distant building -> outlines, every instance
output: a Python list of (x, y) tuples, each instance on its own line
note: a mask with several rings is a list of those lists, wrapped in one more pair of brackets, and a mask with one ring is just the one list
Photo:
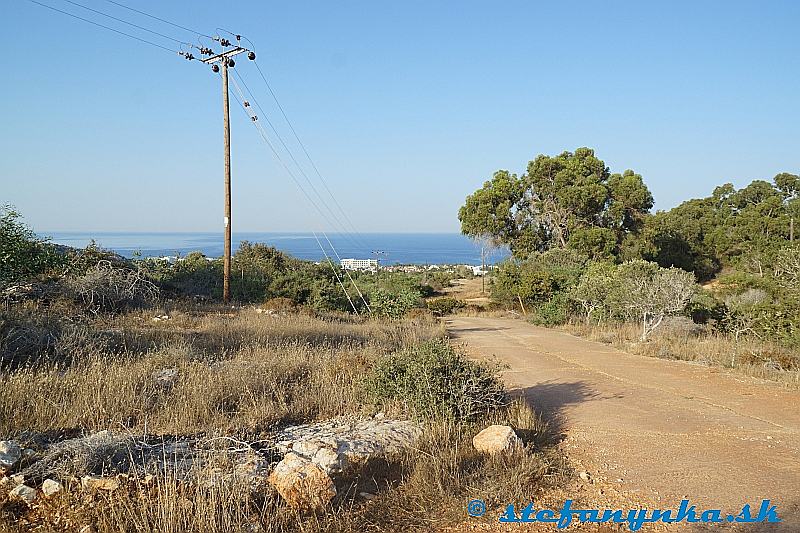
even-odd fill
[(469, 266), (472, 270), (473, 271), (473, 275), (478, 276), (482, 276), (488, 273), (488, 271), (484, 270), (483, 270), (481, 266)]
[(364, 259), (346, 258), (340, 260), (341, 267), (347, 270), (352, 270), (376, 272), (379, 267), (378, 259)]

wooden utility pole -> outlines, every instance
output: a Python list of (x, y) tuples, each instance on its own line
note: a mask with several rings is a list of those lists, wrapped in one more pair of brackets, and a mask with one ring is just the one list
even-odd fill
[[(228, 69), (233, 68), (235, 64), (233, 57), (242, 53), (247, 53), (250, 60), (255, 60), (255, 53), (240, 46), (236, 46), (228, 51), (200, 60), (204, 63), (212, 65), (212, 69), (218, 73), (221, 69), (223, 105), (224, 149), (224, 245), (223, 268), (223, 300), (226, 304), (230, 302), (231, 243), (231, 174), (229, 96)], [(222, 46), (231, 46), (230, 42), (226, 40), (220, 40)]]
[(230, 152), (230, 128), (229, 105), (228, 70), (228, 66), (229, 60), (223, 60), (221, 65), (222, 75), (223, 103), (224, 141), (224, 179), (225, 183), (224, 230), (223, 285), (223, 300), (225, 304), (229, 304), (230, 298), (231, 243), (231, 175)]

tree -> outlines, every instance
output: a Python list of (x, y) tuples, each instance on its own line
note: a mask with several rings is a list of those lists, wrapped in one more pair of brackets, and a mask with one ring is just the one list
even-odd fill
[(800, 297), (800, 248), (793, 245), (782, 249), (777, 255), (773, 275), (778, 285), (789, 295), (795, 298)]
[(482, 293), (485, 293), (486, 266), (487, 262), (491, 255), (501, 244), (498, 239), (498, 238), (488, 233), (482, 233), (471, 238), (479, 248), (481, 257), (481, 263)]
[(641, 340), (644, 341), (661, 323), (665, 316), (680, 313), (685, 309), (696, 289), (695, 279), (692, 274), (677, 268), (663, 268), (654, 263), (642, 260), (635, 260), (621, 264), (617, 269), (617, 285), (608, 297), (613, 309), (630, 319), (636, 320), (641, 323), (642, 331)]
[(504, 170), (496, 171), (491, 180), (484, 183), (483, 187), (467, 197), (464, 205), (460, 209), (458, 215), (461, 225), (462, 233), (472, 238), (491, 236), (498, 243), (513, 244), (517, 234), (517, 228), (515, 220), (517, 205), (522, 195), (522, 185), (516, 175)]
[(533, 252), (556, 248), (572, 247), (596, 257), (607, 257), (618, 252), (622, 243), (629, 234), (639, 231), (647, 214), (653, 205), (653, 198), (640, 176), (629, 169), (622, 174), (611, 174), (603, 161), (596, 157), (593, 149), (579, 148), (573, 152), (565, 152), (555, 157), (540, 155), (528, 164), (526, 173), (519, 178), (507, 171), (499, 171), (480, 189), (468, 197), (465, 204), (459, 212), (463, 233), (470, 236), (487, 233), (508, 245), (516, 257), (523, 258)]
[(774, 177), (773, 181), (778, 189), (781, 193), (790, 218), (789, 241), (794, 242), (795, 226), (795, 222), (800, 212), (800, 176), (788, 173), (780, 173)]
[(44, 273), (53, 268), (64, 265), (66, 261), (65, 255), (58, 252), (54, 246), (48, 243), (46, 239), (41, 239), (26, 225), (21, 220), (21, 216), (11, 205), (0, 206), (0, 284), (4, 283), (22, 281)]
[(572, 299), (580, 304), (583, 310), (586, 323), (589, 324), (590, 320), (599, 311), (607, 307), (610, 295), (613, 291), (618, 281), (615, 267), (612, 263), (602, 262), (593, 262), (586, 270), (577, 284), (570, 291), (569, 295)]

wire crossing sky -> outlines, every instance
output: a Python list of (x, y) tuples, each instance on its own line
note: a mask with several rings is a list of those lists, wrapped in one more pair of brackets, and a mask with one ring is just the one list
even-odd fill
[[(800, 172), (799, 136), (800, 44), (796, 37), (800, 8), (797, 2), (674, 2), (660, 5), (638, 2), (531, 3), (441, 2), (244, 2), (222, 13), (214, 3), (92, 0), (40, 0), (72, 17), (27, 1), (6, 2), (2, 9), (10, 58), (0, 100), (3, 122), (0, 132), (0, 202), (12, 202), (37, 230), (222, 231), (222, 134), (219, 78), (209, 68), (175, 54), (214, 44), (210, 37), (229, 29), (251, 39), (270, 88), (265, 87), (255, 66), (242, 57), (235, 70), (293, 156), (327, 204), (314, 211), (242, 113), (232, 112), (234, 231), (304, 231), (344, 226), (356, 241), (360, 231), (458, 231), (457, 210), (465, 198), (501, 167), (520, 174), (533, 157), (590, 145), (614, 172), (632, 168), (643, 175), (660, 209), (702, 195), (728, 180), (738, 186), (785, 171)], [(169, 49), (163, 50), (109, 30), (98, 24)]]

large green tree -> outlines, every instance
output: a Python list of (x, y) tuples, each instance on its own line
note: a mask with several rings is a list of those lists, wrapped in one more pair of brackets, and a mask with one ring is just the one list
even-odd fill
[(653, 198), (640, 176), (629, 170), (621, 174), (611, 174), (604, 162), (589, 148), (580, 148), (572, 152), (564, 152), (557, 156), (540, 155), (528, 164), (526, 173), (519, 177), (506, 171), (498, 171), (488, 183), (467, 198), (459, 213), (463, 233), (470, 236), (490, 235), (510, 247), (516, 257), (525, 257), (533, 252), (556, 248), (573, 248), (593, 256), (609, 256), (618, 254), (629, 235), (639, 232), (643, 226), (645, 217), (653, 205)]

